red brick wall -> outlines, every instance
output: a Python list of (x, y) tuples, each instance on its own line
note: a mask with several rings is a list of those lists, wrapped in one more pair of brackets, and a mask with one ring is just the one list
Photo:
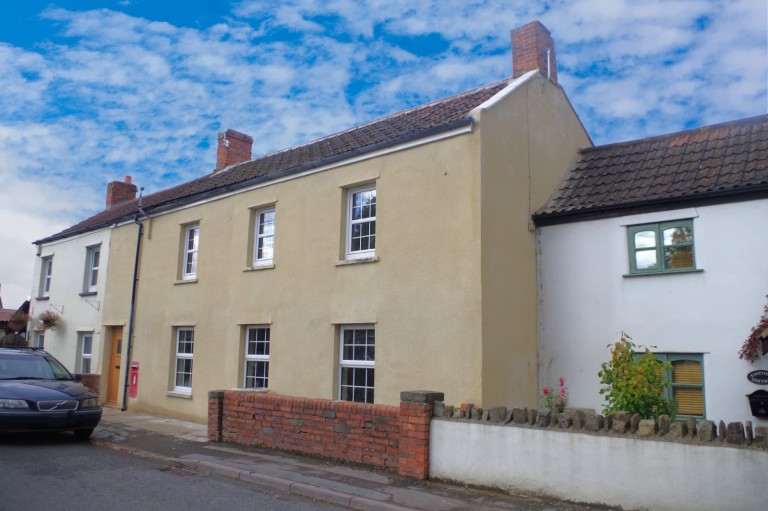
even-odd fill
[(539, 21), (533, 21), (512, 31), (511, 35), (513, 56), (513, 77), (518, 77), (532, 70), (538, 70), (543, 76), (547, 77), (548, 67), (547, 51), (549, 48), (549, 78), (557, 84), (557, 68), (554, 44), (549, 31)]
[(89, 388), (94, 392), (98, 394), (100, 390), (100, 374), (92, 373), (83, 373), (82, 376), (82, 384)]
[(225, 132), (218, 133), (218, 142), (216, 170), (220, 170), (228, 166), (238, 163), (248, 161), (252, 159), (252, 148), (253, 138), (237, 131), (229, 129)]
[(126, 176), (124, 182), (114, 181), (108, 183), (106, 199), (106, 205), (107, 209), (111, 208), (116, 205), (135, 199), (137, 191), (137, 186), (131, 183), (131, 176)]
[[(209, 440), (276, 449), (338, 460), (358, 463), (399, 472), (403, 475), (424, 479), (428, 477), (429, 424), (432, 413), (432, 402), (403, 402), (400, 407), (293, 397), (250, 391), (209, 391), (208, 434)], [(403, 393), (409, 399), (424, 400), (424, 392)], [(425, 393), (434, 396), (438, 393)]]

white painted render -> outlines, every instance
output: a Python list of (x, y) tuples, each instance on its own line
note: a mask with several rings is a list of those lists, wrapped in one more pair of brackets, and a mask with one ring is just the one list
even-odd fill
[(753, 510), (765, 508), (765, 475), (768, 471), (768, 457), (765, 452), (730, 447), (699, 445), (598, 435), (523, 427), (515, 427), (443, 420), (431, 420), (429, 477), (513, 491), (533, 492), (579, 502), (608, 504), (628, 509), (720, 511), (725, 510)]
[[(621, 331), (627, 332), (636, 343), (654, 347), (653, 352), (703, 353), (706, 419), (726, 422), (751, 420), (757, 425), (767, 425), (768, 421), (752, 417), (746, 395), (765, 386), (751, 384), (746, 377), (750, 371), (768, 368), (768, 356), (750, 364), (737, 358), (741, 345), (761, 316), (768, 292), (768, 236), (768, 200), (749, 201), (571, 223), (538, 228), (540, 314), (539, 387), (555, 385), (560, 376), (564, 377), (570, 394), (569, 406), (602, 409), (604, 403), (597, 374), (601, 364), (610, 358), (608, 345), (616, 341)], [(701, 272), (630, 277), (626, 225), (693, 218), (696, 268)]]
[[(72, 372), (80, 372), (76, 364), (78, 360), (78, 339), (82, 333), (93, 333), (91, 373), (100, 373), (102, 366), (102, 314), (109, 255), (110, 229), (103, 229), (93, 232), (41, 245), (35, 261), (30, 306), (29, 341), (33, 344), (36, 333), (42, 330), (37, 316), (44, 311), (51, 310), (61, 316), (61, 321), (55, 328), (46, 330), (44, 347), (67, 367)], [(88, 248), (100, 244), (99, 272), (95, 294), (87, 294), (86, 281), (87, 262), (86, 257)], [(41, 298), (40, 293), (41, 272), (43, 258), (53, 256), (53, 264), (48, 298)]]

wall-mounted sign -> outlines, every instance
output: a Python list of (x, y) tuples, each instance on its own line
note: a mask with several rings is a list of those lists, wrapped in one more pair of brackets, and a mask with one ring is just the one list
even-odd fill
[(750, 382), (761, 385), (765, 385), (768, 384), (768, 370), (756, 370), (748, 373), (747, 377)]

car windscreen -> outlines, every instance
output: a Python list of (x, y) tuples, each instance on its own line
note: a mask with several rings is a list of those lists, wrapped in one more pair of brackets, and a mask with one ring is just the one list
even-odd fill
[(38, 356), (24, 356), (0, 354), (0, 380), (27, 379), (41, 379), (70, 380), (72, 375), (56, 360), (50, 357)]

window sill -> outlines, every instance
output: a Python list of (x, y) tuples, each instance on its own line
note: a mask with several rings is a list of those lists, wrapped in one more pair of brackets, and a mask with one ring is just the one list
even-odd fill
[(657, 276), (664, 276), (681, 274), (702, 273), (705, 271), (702, 269), (694, 269), (690, 270), (671, 271), (665, 272), (647, 273), (627, 274), (622, 275), (623, 278), (650, 277)]
[(192, 399), (192, 396), (191, 392), (188, 393), (176, 391), (168, 391), (164, 394), (168, 397), (178, 398), (185, 399)]
[(246, 272), (263, 270), (274, 269), (276, 265), (272, 264), (266, 264), (262, 265), (257, 265), (249, 267), (245, 267), (243, 271)]
[(197, 277), (193, 279), (188, 279), (176, 280), (173, 285), (178, 285), (193, 284), (198, 282), (198, 281)]
[(353, 259), (342, 260), (335, 263), (336, 266), (342, 266), (362, 264), (375, 263), (379, 261), (379, 256), (372, 256), (374, 257), (369, 257)]
[(96, 296), (98, 292), (94, 291), (90, 291), (88, 292), (83, 292), (79, 293), (79, 296), (84, 297), (92, 296)]
[(230, 389), (234, 391), (254, 393), (269, 393), (269, 388), (245, 388), (240, 387), (236, 388)]
[(46, 301), (50, 299), (49, 296), (39, 296), (34, 299), (37, 301)]

